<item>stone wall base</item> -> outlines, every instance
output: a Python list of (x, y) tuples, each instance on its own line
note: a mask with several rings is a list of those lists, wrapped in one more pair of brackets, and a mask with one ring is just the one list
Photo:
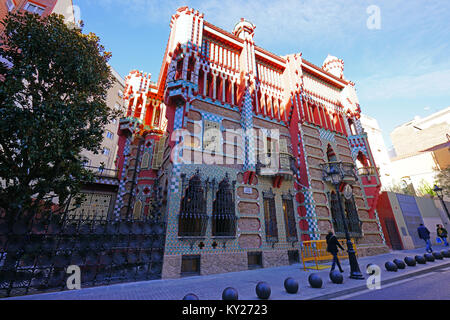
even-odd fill
[(238, 253), (206, 254), (202, 254), (200, 263), (201, 275), (217, 274), (222, 273), (234, 272), (248, 270), (248, 263), (247, 252), (240, 252)]
[(284, 250), (281, 250), (277, 251), (263, 251), (262, 253), (263, 265), (264, 268), (277, 267), (282, 266), (289, 265), (288, 253)]
[(384, 245), (376, 245), (378, 246), (357, 247), (358, 258), (359, 257), (371, 256), (378, 255), (388, 253), (390, 252), (390, 250), (388, 246)]

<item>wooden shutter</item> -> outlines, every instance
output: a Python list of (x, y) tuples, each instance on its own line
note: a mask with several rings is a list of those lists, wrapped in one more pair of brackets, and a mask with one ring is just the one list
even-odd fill
[(162, 164), (165, 148), (165, 144), (167, 136), (163, 135), (160, 139), (155, 145), (155, 148), (153, 154), (152, 169), (157, 170), (159, 170)]

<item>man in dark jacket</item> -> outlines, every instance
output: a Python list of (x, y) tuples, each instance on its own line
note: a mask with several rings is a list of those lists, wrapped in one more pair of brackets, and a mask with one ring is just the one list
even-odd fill
[(449, 246), (449, 245), (447, 241), (447, 237), (448, 233), (446, 229), (441, 225), (438, 224), (437, 227), (437, 234), (442, 240), (445, 246)]
[(337, 255), (338, 253), (338, 246), (341, 250), (345, 250), (340, 244), (336, 237), (331, 230), (328, 234), (326, 237), (327, 245), (327, 251), (331, 253), (333, 255), (333, 259), (332, 266), (330, 272), (331, 272), (335, 269), (336, 263), (341, 273), (344, 272), (341, 266)]
[(417, 230), (418, 232), (419, 238), (423, 239), (426, 243), (426, 251), (430, 253), (433, 252), (431, 245), (430, 236), (430, 231), (422, 224), (421, 223)]

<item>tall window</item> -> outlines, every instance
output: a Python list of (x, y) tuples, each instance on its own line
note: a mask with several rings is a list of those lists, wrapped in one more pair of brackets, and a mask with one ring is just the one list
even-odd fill
[[(181, 237), (204, 237), (205, 235), (207, 219), (206, 210), (206, 194), (204, 184), (201, 180), (199, 170), (189, 181), (183, 197), (181, 201), (181, 205), (179, 217), (179, 226), (178, 235)], [(185, 175), (182, 175), (183, 185), (183, 190), (185, 187)]]
[(236, 223), (234, 195), (234, 183), (230, 185), (229, 179), (227, 174), (225, 178), (219, 183), (219, 187), (217, 192), (215, 201), (213, 203), (212, 228), (212, 235), (218, 237), (222, 236), (225, 237), (234, 237), (236, 233)]
[(105, 147), (103, 149), (103, 154), (108, 156), (110, 153), (110, 149)]
[(158, 142), (155, 143), (155, 148), (154, 146), (153, 154), (152, 169), (157, 170), (159, 170), (162, 165), (164, 158), (165, 145), (167, 136), (163, 135)]
[(273, 193), (272, 189), (270, 189), (269, 192), (263, 192), (264, 214), (265, 221), (266, 237), (266, 242), (278, 242), (278, 233), (276, 213), (275, 200), (275, 196)]
[(112, 140), (114, 138), (114, 134), (112, 132), (108, 131), (106, 131), (106, 137)]
[(359, 219), (355, 202), (353, 195), (350, 199), (345, 199), (345, 208), (344, 210), (345, 212), (348, 225), (348, 229), (350, 233), (354, 236), (358, 236), (362, 234), (361, 227), (361, 222)]
[(332, 221), (335, 233), (338, 235), (341, 233), (341, 236), (345, 231), (344, 226), (344, 222), (341, 215), (340, 210), (338, 199), (336, 192), (332, 191), (330, 195), (331, 211), (332, 217)]
[(287, 241), (291, 242), (292, 241), (297, 241), (298, 239), (295, 219), (293, 205), (293, 198), (291, 194), (290, 193), (282, 196), (282, 205), (283, 209), (285, 226), (286, 234)]
[(46, 9), (42, 7), (30, 2), (29, 2), (25, 5), (24, 9), (32, 13), (33, 13), (37, 14), (42, 15), (45, 10)]
[(344, 199), (343, 209), (345, 217), (345, 221), (343, 220), (340, 212), (338, 199), (337, 195), (333, 190), (330, 195), (331, 209), (333, 226), (336, 234), (341, 236), (345, 233), (344, 223), (345, 223), (349, 232), (351, 237), (357, 237), (362, 235), (361, 227), (361, 222), (358, 215), (355, 203), (354, 196), (350, 199)]
[(335, 153), (333, 149), (330, 144), (328, 144), (327, 149), (327, 158), (329, 162), (336, 162), (338, 161)]

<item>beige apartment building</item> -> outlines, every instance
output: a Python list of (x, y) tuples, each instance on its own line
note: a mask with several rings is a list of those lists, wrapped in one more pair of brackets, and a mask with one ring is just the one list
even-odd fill
[[(118, 137), (117, 133), (120, 117), (112, 122), (105, 126), (104, 134), (104, 138), (102, 143), (100, 152), (97, 155), (89, 151), (83, 151), (82, 154), (85, 158), (86, 162), (86, 166), (93, 168), (93, 170), (98, 170), (98, 168), (102, 167), (108, 170), (112, 170), (115, 169), (115, 161), (117, 153), (118, 141)], [(123, 100), (124, 80), (111, 66), (112, 75), (113, 73), (115, 80), (113, 85), (109, 90), (107, 96), (107, 104), (109, 107), (124, 112)]]
[(436, 176), (439, 171), (448, 167), (450, 163), (450, 106), (425, 118), (417, 117), (413, 120), (395, 128), (390, 135), (396, 154), (395, 158), (391, 158), (391, 171), (396, 182), (412, 184), (416, 191), (422, 187), (425, 183), (431, 186), (435, 183)]

